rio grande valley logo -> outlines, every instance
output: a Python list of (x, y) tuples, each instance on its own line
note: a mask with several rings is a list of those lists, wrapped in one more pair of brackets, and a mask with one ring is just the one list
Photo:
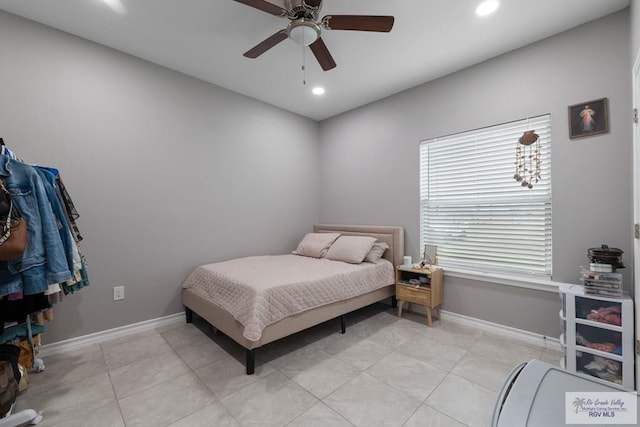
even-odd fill
[(566, 424), (631, 424), (636, 425), (637, 421), (637, 397), (635, 393), (619, 392), (566, 392), (565, 397), (566, 406), (565, 419)]

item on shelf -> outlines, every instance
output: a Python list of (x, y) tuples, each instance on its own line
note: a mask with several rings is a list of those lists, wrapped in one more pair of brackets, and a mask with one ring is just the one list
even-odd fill
[(620, 282), (600, 281), (593, 280), (587, 279), (581, 279), (586, 289), (591, 288), (598, 288), (608, 290), (606, 289), (613, 290), (618, 290), (622, 291)]
[(608, 282), (617, 283), (622, 283), (622, 274), (613, 272), (602, 272), (594, 271), (587, 267), (581, 266), (582, 278), (587, 280)]
[(616, 344), (610, 343), (596, 343), (588, 342), (584, 344), (584, 345), (589, 348), (595, 349), (601, 351), (611, 353), (618, 347)]
[(589, 270), (590, 270), (594, 272), (613, 272), (614, 270), (612, 265), (611, 264), (591, 263), (589, 265)]
[(580, 345), (584, 345), (583, 346), (588, 343), (588, 341), (578, 333), (576, 333), (576, 344)]
[(617, 298), (623, 297), (623, 293), (621, 289), (606, 289), (594, 287), (586, 287), (585, 292), (588, 294), (607, 296)]
[(588, 251), (588, 256), (591, 263), (603, 264), (607, 264), (612, 265), (613, 269), (620, 268), (625, 268), (622, 262), (622, 257), (623, 251), (617, 248), (609, 248), (607, 244), (602, 244), (600, 248), (590, 248)]
[(588, 320), (620, 326), (622, 322), (621, 321), (621, 310), (619, 306), (611, 306), (609, 307), (601, 307), (596, 310), (592, 310), (587, 316)]
[(622, 368), (621, 363), (598, 356), (593, 356), (593, 360), (584, 366), (584, 369), (587, 370), (587, 373), (614, 383), (621, 384), (621, 377), (620, 372)]
[(589, 267), (582, 266), (580, 267), (581, 275), (581, 282), (583, 283), (586, 293), (598, 295), (602, 295), (616, 297), (622, 297), (623, 293), (623, 287), (622, 274), (616, 273), (613, 265), (609, 265), (612, 271), (609, 272), (597, 271), (592, 270), (592, 266), (599, 269), (605, 269), (598, 267), (606, 264), (598, 264), (590, 263)]

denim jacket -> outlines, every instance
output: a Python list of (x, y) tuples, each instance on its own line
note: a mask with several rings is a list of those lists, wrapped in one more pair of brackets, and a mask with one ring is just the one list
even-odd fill
[(27, 243), (22, 258), (6, 262), (6, 270), (0, 273), (0, 295), (17, 292), (23, 290), (26, 295), (44, 292), (48, 287), (48, 283), (59, 283), (70, 279), (72, 275), (69, 270), (60, 233), (43, 184), (35, 169), (31, 166), (11, 159), (5, 155), (0, 155), (0, 174), (11, 196), (12, 201), (26, 222), (27, 228)]
[(55, 175), (49, 169), (37, 166), (35, 168), (42, 181), (55, 218), (64, 250), (64, 254), (67, 260), (69, 271), (73, 273), (74, 269), (73, 247), (71, 235), (66, 216), (64, 212), (59, 198)]

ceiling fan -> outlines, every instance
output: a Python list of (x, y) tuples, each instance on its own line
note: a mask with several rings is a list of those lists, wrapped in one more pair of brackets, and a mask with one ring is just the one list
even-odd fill
[(284, 0), (286, 9), (264, 0), (234, 0), (246, 5), (277, 16), (287, 18), (291, 21), (286, 28), (277, 32), (244, 53), (246, 58), (256, 58), (287, 38), (291, 39), (304, 46), (309, 46), (316, 59), (325, 72), (336, 67), (336, 63), (322, 39), (321, 34), (322, 29), (329, 30), (348, 30), (359, 31), (390, 32), (394, 23), (394, 16), (341, 15), (327, 15), (318, 20), (320, 10), (322, 6), (322, 0)]

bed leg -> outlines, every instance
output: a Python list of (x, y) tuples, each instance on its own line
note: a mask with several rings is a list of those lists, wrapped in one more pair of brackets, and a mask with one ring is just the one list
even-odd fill
[(341, 334), (345, 334), (346, 330), (345, 322), (345, 318), (344, 315), (342, 315), (340, 316), (341, 330)]
[(395, 295), (391, 296), (391, 304), (392, 308), (396, 308), (397, 306), (397, 299)]
[(192, 323), (193, 319), (193, 311), (187, 307), (185, 305), (185, 311), (186, 323)]
[(246, 349), (246, 374), (249, 375), (253, 375), (255, 370), (255, 349)]

